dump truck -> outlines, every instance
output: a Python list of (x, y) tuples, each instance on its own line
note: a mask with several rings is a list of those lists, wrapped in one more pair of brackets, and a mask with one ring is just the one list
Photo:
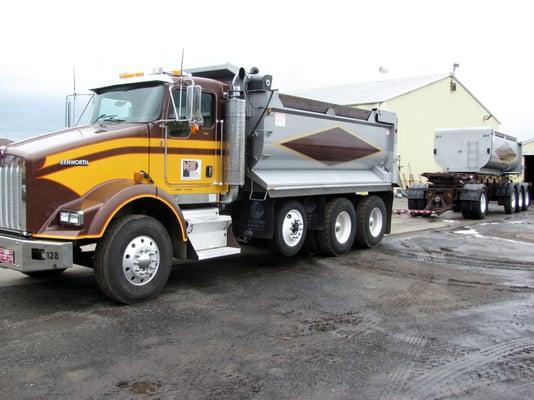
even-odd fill
[(504, 207), (505, 212), (509, 214), (527, 210), (531, 202), (531, 184), (514, 180), (522, 173), (522, 145), (514, 137), (498, 132), (494, 128), (482, 127), (483, 128), (439, 129), (435, 131), (433, 152), (436, 163), (442, 168), (442, 172), (428, 172), (421, 175), (427, 178), (427, 182), (414, 184), (407, 189), (408, 203), (408, 212), (412, 215), (423, 215), (440, 214), (449, 210), (460, 211), (465, 219), (484, 219), (488, 212), (488, 201), (495, 201)]
[(173, 263), (178, 260), (204, 260), (240, 254), (242, 246), (251, 241), (269, 246), (282, 256), (292, 256), (305, 249), (318, 255), (336, 256), (349, 252), (353, 246), (374, 247), (391, 228), (393, 185), (396, 181), (396, 114), (387, 111), (358, 109), (291, 96), (272, 89), (272, 77), (257, 70), (234, 69), (224, 66), (183, 71), (123, 74), (118, 79), (93, 88), (91, 119), (88, 125), (77, 126), (14, 143), (0, 150), (0, 266), (34, 277), (56, 275), (76, 264), (94, 269), (97, 284), (105, 295), (120, 303), (133, 303), (156, 295), (166, 285)]

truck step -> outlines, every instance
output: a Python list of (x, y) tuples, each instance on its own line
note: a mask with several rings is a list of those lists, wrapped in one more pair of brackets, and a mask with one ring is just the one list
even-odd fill
[(205, 259), (217, 257), (235, 253), (236, 248), (228, 248), (228, 230), (232, 221), (230, 216), (226, 215), (220, 215), (218, 208), (207, 208), (203, 209), (184, 210), (183, 213), (187, 226), (188, 237), (197, 255), (198, 259)]
[(197, 251), (198, 260), (204, 260), (221, 257), (233, 255), (237, 255), (241, 253), (241, 249), (233, 247), (221, 247), (219, 248), (215, 248)]

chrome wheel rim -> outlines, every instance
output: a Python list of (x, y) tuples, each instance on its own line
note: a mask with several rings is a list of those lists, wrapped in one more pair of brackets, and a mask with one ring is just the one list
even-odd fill
[(147, 284), (156, 276), (160, 263), (160, 253), (159, 248), (154, 239), (148, 236), (143, 235), (135, 238), (129, 242), (124, 251), (122, 262), (122, 268), (124, 275), (130, 284), (137, 286), (142, 286)]
[(483, 192), (480, 197), (480, 210), (482, 214), (486, 214), (487, 204), (486, 196)]
[(285, 244), (290, 247), (294, 247), (298, 245), (302, 239), (304, 232), (304, 219), (300, 211), (293, 209), (286, 213), (282, 225), (282, 236)]
[(511, 208), (514, 209), (515, 209), (516, 205), (516, 195), (515, 191), (512, 191), (511, 198)]
[(530, 204), (530, 195), (529, 191), (525, 191), (525, 206), (527, 206), (527, 208)]
[(371, 235), (375, 238), (379, 236), (382, 230), (383, 222), (383, 215), (381, 209), (377, 207), (376, 207), (374, 208), (373, 208), (370, 214), (369, 221), (369, 228)]
[(518, 192), (518, 208), (522, 208), (523, 206), (523, 194), (522, 192)]
[(347, 211), (342, 211), (337, 217), (335, 223), (335, 232), (336, 240), (341, 244), (345, 244), (349, 240), (352, 229), (352, 224), (351, 220), (350, 215)]

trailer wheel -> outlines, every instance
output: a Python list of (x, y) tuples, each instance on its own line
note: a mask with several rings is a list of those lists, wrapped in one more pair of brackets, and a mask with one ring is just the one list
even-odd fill
[(37, 279), (42, 279), (56, 277), (60, 276), (66, 269), (57, 269), (55, 270), (33, 271), (25, 272), (21, 272), (25, 275), (32, 278)]
[(471, 206), (470, 201), (466, 201), (464, 200), (460, 202), (460, 204), (461, 212), (464, 219), (471, 219), (472, 217), (471, 210)]
[(347, 198), (335, 198), (330, 200), (326, 203), (324, 223), (323, 229), (316, 232), (317, 237), (317, 241), (321, 254), (329, 256), (336, 256), (348, 253), (352, 248), (356, 234), (356, 213), (353, 205)]
[(523, 211), (524, 201), (524, 192), (522, 187), (518, 185), (516, 187), (517, 195), (517, 199), (516, 208), (515, 212), (519, 212)]
[(471, 218), (476, 219), (484, 219), (487, 214), (488, 210), (488, 200), (486, 192), (482, 191), (479, 195), (478, 201), (473, 201), (469, 202), (471, 210)]
[(172, 246), (170, 237), (164, 226), (154, 218), (142, 215), (128, 215), (114, 222), (97, 246), (95, 256), (95, 277), (98, 285), (104, 294), (111, 299), (120, 303), (131, 304), (156, 296), (163, 288), (167, 282), (171, 271), (172, 263)]
[(523, 205), (523, 209), (524, 211), (528, 210), (531, 202), (530, 191), (527, 186), (523, 191), (524, 197)]
[(412, 210), (422, 210), (426, 208), (426, 199), (408, 199), (408, 208)]
[(372, 248), (379, 244), (384, 234), (386, 225), (386, 209), (383, 200), (377, 196), (368, 196), (363, 198), (357, 203), (356, 210), (356, 236), (355, 243), (357, 247), (364, 248)]
[[(408, 199), (408, 209), (413, 210), (423, 210), (427, 207), (427, 202), (426, 198), (422, 198), (424, 199)], [(418, 216), (421, 214), (410, 214), (413, 216)]]
[(299, 202), (295, 200), (291, 200), (281, 203), (277, 208), (275, 216), (275, 230), (272, 245), (273, 251), (279, 254), (287, 257), (296, 255), (302, 248), (306, 238), (307, 228), (306, 214), (303, 205)]
[(507, 214), (511, 214), (515, 212), (517, 201), (517, 193), (515, 189), (516, 188), (512, 188), (510, 195), (505, 199), (504, 204), (505, 213)]

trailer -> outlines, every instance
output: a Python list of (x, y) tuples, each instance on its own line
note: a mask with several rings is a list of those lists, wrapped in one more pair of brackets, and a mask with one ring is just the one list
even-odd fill
[(407, 189), (408, 208), (405, 212), (414, 215), (439, 215), (450, 210), (457, 212), (461, 211), (463, 218), (482, 219), (488, 214), (488, 201), (495, 201), (504, 207), (505, 212), (509, 214), (529, 209), (531, 198), (531, 184), (513, 180), (521, 174), (522, 166), (522, 145), (514, 137), (500, 133), (491, 128), (484, 128), (440, 129), (435, 131), (434, 142), (434, 159), (443, 170), (442, 172), (429, 172), (422, 174), (428, 181), (424, 183), (416, 183)]
[[(93, 88), (91, 121), (88, 126), (73, 127), (9, 145), (0, 150), (0, 266), (19, 271), (30, 276), (57, 275), (76, 264), (94, 269), (97, 284), (108, 297), (118, 302), (131, 303), (155, 296), (166, 284), (175, 260), (204, 260), (240, 254), (242, 246), (251, 241), (269, 246), (282, 256), (292, 256), (302, 251), (331, 256), (348, 253), (354, 246), (366, 248), (376, 246), (391, 228), (393, 186), (397, 181), (396, 154), (396, 114), (382, 110), (365, 110), (285, 95), (272, 88), (272, 76), (260, 74), (256, 67), (248, 71), (220, 66), (183, 71), (123, 74), (118, 79)], [(67, 103), (66, 111), (77, 109)]]

